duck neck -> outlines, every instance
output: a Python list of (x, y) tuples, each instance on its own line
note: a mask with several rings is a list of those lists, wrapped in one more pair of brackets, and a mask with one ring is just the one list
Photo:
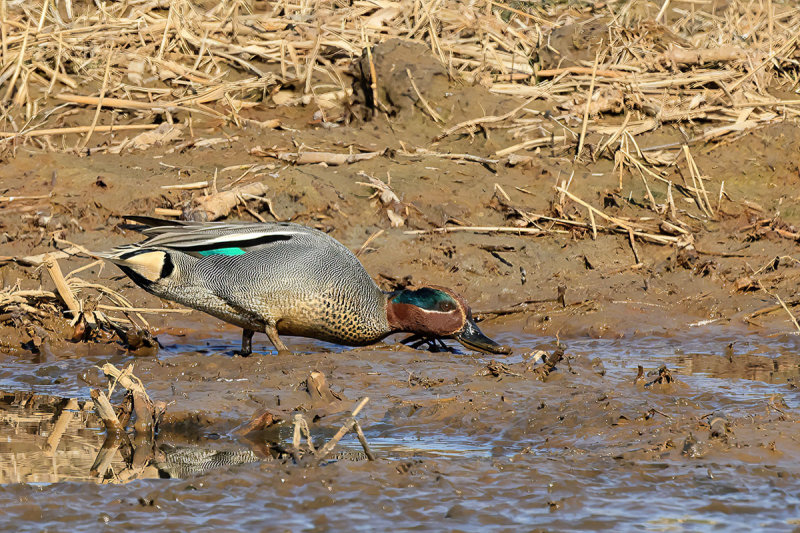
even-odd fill
[(398, 312), (397, 304), (393, 303), (392, 298), (397, 294), (396, 290), (391, 292), (384, 292), (383, 294), (385, 301), (385, 306), (388, 329), (388, 334), (403, 331), (402, 323), (402, 319)]
[(430, 317), (421, 309), (415, 305), (407, 303), (393, 301), (393, 297), (396, 293), (386, 293), (387, 300), (386, 309), (387, 323), (391, 333), (398, 332), (403, 332), (424, 334), (430, 333), (429, 323)]

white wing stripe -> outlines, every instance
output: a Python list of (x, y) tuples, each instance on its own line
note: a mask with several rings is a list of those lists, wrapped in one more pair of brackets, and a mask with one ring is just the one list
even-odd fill
[(284, 230), (280, 231), (275, 231), (239, 232), (226, 235), (216, 235), (205, 239), (201, 234), (194, 235), (183, 233), (178, 234), (174, 233), (167, 233), (151, 237), (148, 241), (140, 243), (149, 246), (157, 246), (162, 245), (177, 248), (182, 248), (198, 246), (211, 246), (219, 244), (232, 244), (250, 241), (272, 236), (285, 237), (289, 238), (296, 235), (303, 235), (303, 232), (289, 231)]
[(195, 246), (222, 244), (231, 244), (244, 241), (249, 241), (271, 235), (282, 235), (289, 236), (293, 235), (282, 232), (271, 232), (267, 233), (261, 232), (256, 233), (241, 233), (219, 236), (207, 239), (196, 239), (188, 241), (179, 242), (175, 242), (174, 246), (178, 247)]

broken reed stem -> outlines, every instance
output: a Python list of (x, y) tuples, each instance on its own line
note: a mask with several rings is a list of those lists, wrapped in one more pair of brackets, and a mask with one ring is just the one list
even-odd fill
[(78, 104), (95, 105), (110, 108), (130, 109), (139, 110), (147, 110), (156, 112), (175, 111), (181, 109), (180, 104), (173, 102), (148, 102), (116, 98), (104, 98), (66, 93), (59, 93), (53, 97), (61, 101)]
[(622, 135), (629, 123), (631, 118), (631, 114), (629, 110), (626, 110), (625, 117), (622, 124), (608, 140), (598, 149), (597, 154), (602, 154), (604, 150), (608, 147), (614, 142)]
[(155, 208), (153, 212), (155, 216), (168, 217), (179, 217), (183, 215), (183, 210), (178, 209), (164, 208)]
[(403, 233), (407, 235), (417, 235), (443, 233), (464, 232), (493, 232), (506, 233), (529, 234), (534, 234), (549, 233), (549, 231), (536, 228), (497, 226), (447, 226), (445, 227), (435, 228), (427, 230), (408, 230)]
[(434, 121), (440, 123), (444, 122), (440, 115), (433, 109), (424, 97), (419, 90), (411, 73), (410, 69), (406, 68), (406, 72), (412, 87), (425, 109)]
[(139, 379), (132, 375), (132, 365), (121, 371), (113, 365), (109, 363), (105, 363), (101, 368), (104, 374), (107, 378), (112, 379), (122, 387), (134, 393), (142, 395), (148, 402), (152, 402), (144, 386)]
[[(13, 93), (17, 79), (22, 68), (23, 63), (25, 59), (25, 52), (28, 43), (30, 24), (28, 20), (19, 54), (19, 59), (15, 67), (15, 69), (10, 80), (9, 80), (7, 89), (3, 99), (4, 103), (8, 101)], [(5, 29), (5, 20), (1, 21)], [(6, 43), (4, 38), (3, 46), (5, 49)]]
[(785, 302), (782, 304), (772, 305), (761, 308), (745, 316), (743, 319), (746, 323), (757, 317), (766, 314), (785, 308), (785, 306), (795, 306), (800, 305), (800, 299), (794, 299), (796, 300), (791, 300), (787, 303)]
[(530, 140), (496, 151), (494, 156), (502, 157), (523, 149), (528, 149), (543, 146), (550, 145), (554, 146), (558, 142), (566, 141), (566, 136), (552, 136), (542, 137)]
[(133, 124), (131, 125), (98, 125), (93, 128), (90, 126), (80, 126), (34, 130), (26, 132), (4, 132), (0, 131), (0, 138), (27, 137), (35, 137), (51, 135), (60, 135), (86, 133), (93, 130), (94, 132), (101, 133), (136, 130), (150, 130), (155, 129), (160, 125), (156, 124)]
[(654, 212), (658, 213), (659, 211), (653, 195), (649, 187), (649, 185), (645, 177), (643, 171), (642, 173), (640, 169), (639, 173), (645, 187), (648, 199), (650, 203), (651, 208)]
[(113, 407), (104, 392), (97, 389), (91, 389), (90, 395), (94, 401), (94, 407), (97, 414), (100, 417), (104, 424), (108, 433), (123, 433), (124, 429), (121, 424), (115, 412)]
[(74, 296), (63, 274), (57, 261), (47, 256), (44, 263), (48, 273), (56, 287), (58, 293), (61, 298), (71, 313), (73, 317), (77, 317), (81, 311), (81, 306)]
[(301, 442), (301, 425), (304, 421), (304, 416), (298, 413), (294, 415), (294, 419), (292, 445), (295, 450), (299, 449)]
[(94, 133), (102, 108), (102, 104), (108, 85), (108, 81), (110, 74), (110, 68), (113, 55), (113, 47), (109, 49), (99, 98), (93, 119), (89, 129), (83, 140), (79, 143), (78, 150), (83, 150), (86, 146)]
[(800, 36), (800, 29), (798, 32), (779, 49), (772, 53), (757, 66), (734, 83), (727, 87), (728, 93), (731, 93), (747, 80), (754, 75), (765, 66), (773, 61), (775, 58), (783, 53), (793, 46)]
[(595, 240), (597, 239), (597, 229), (593, 211), (589, 210), (588, 212), (592, 231), (592, 239)]
[(368, 238), (362, 245), (356, 253), (355, 252), (356, 257), (360, 256), (366, 249), (372, 241), (373, 241), (385, 232), (385, 229), (381, 229), (371, 234)]
[(486, 116), (468, 120), (459, 123), (454, 126), (447, 129), (433, 139), (433, 143), (440, 141), (446, 137), (463, 129), (467, 129), (471, 132), (476, 126), (491, 123), (504, 121), (514, 116), (522, 109), (533, 102), (533, 97), (513, 109), (504, 115), (496, 116)]
[(302, 439), (302, 436), (305, 435), (308, 448), (312, 453), (316, 454), (317, 452), (312, 439), (309, 426), (307, 421), (303, 415), (298, 413), (294, 415), (293, 424), (293, 437), (292, 442), (293, 447), (292, 454), (296, 461), (300, 458), (298, 453)]
[(635, 265), (640, 265), (641, 262), (638, 251), (636, 246), (634, 233), (632, 229), (628, 228), (628, 235), (630, 243), (631, 248), (634, 256), (635, 261)]
[(368, 443), (359, 422), (354, 420), (353, 424), (353, 428), (355, 429), (357, 437), (369, 461), (375, 461), (376, 458), (370, 449)]
[(670, 217), (673, 221), (677, 221), (677, 215), (676, 208), (672, 192), (672, 185), (674, 184), (669, 180), (667, 188), (667, 197), (670, 215)]
[[(560, 193), (567, 196), (572, 200), (587, 208), (589, 212), (595, 214), (617, 226), (626, 232), (630, 232), (633, 236), (648, 240), (660, 244), (673, 244), (678, 242), (678, 237), (667, 235), (660, 235), (646, 232), (636, 228), (634, 224), (619, 219), (606, 214), (577, 197), (568, 191), (562, 186), (554, 188)], [(571, 223), (571, 221), (558, 221), (562, 223)], [(583, 224), (584, 228), (587, 225)]]
[(761, 290), (766, 293), (775, 298), (779, 302), (779, 306), (774, 306), (770, 308), (767, 308), (761, 312), (757, 312), (752, 314), (746, 318), (749, 319), (760, 314), (774, 310), (780, 309), (780, 308), (784, 309), (789, 316), (799, 334), (800, 332), (800, 325), (797, 320), (784, 301), (780, 297), (779, 295), (772, 293), (768, 290), (767, 290), (759, 279), (758, 284)]
[(400, 152), (396, 152), (400, 155), (407, 157), (414, 157), (419, 158), (427, 156), (453, 160), (462, 160), (471, 162), (475, 162), (483, 164), (496, 164), (501, 161), (498, 159), (492, 159), (465, 153), (445, 153), (433, 151), (422, 148), (417, 148), (412, 152), (408, 152), (401, 140), (401, 143), (406, 151)]
[(567, 190), (562, 186), (560, 186), (555, 188), (560, 193), (567, 196), (572, 200), (588, 209), (604, 219), (627, 230), (633, 229), (630, 224), (614, 217), (606, 214), (582, 200)]
[(373, 60), (371, 48), (369, 41), (368, 41), (363, 23), (361, 25), (361, 31), (362, 45), (366, 50), (369, 68), (370, 80), (370, 87), (373, 98), (373, 101), (376, 111), (381, 108), (378, 97), (377, 82), (377, 75)]
[[(350, 415), (343, 425), (339, 430), (316, 454), (317, 459), (321, 460), (331, 452), (336, 445), (341, 439), (353, 427), (356, 422), (355, 418), (369, 401), (369, 397), (363, 397), (352, 411)], [(368, 448), (364, 450), (366, 452)]]
[(572, 67), (567, 67), (551, 69), (543, 69), (535, 72), (537, 77), (557, 77), (563, 74), (577, 74), (590, 75), (594, 72), (595, 76), (614, 78), (622, 77), (624, 73), (619, 71), (609, 70), (596, 70), (595, 67), (590, 68), (586, 67), (570, 66)]
[(788, 307), (780, 297), (776, 293), (775, 296), (779, 303), (789, 316), (795, 327), (800, 334), (800, 325), (795, 317)]
[(71, 397), (63, 408), (51, 431), (47, 439), (44, 451), (47, 456), (52, 456), (57, 448), (63, 435), (70, 423), (73, 419), (75, 414), (73, 411), (79, 408), (77, 399)]
[(208, 181), (199, 181), (201, 182), (196, 182), (184, 184), (164, 185), (159, 188), (167, 190), (184, 190), (201, 189), (206, 188), (210, 185)]
[(160, 60), (163, 56), (166, 45), (171, 23), (173, 15), (173, 11), (175, 3), (170, 1), (169, 5), (169, 9), (164, 27), (164, 30), (158, 52), (156, 58)]
[(587, 96), (586, 106), (585, 107), (582, 126), (577, 150), (575, 158), (576, 162), (580, 157), (584, 145), (588, 124), (589, 116), (597, 73), (597, 69), (600, 58), (600, 50), (598, 47), (594, 64), (592, 70), (591, 80)]
[(668, 7), (670, 3), (670, 0), (664, 0), (664, 2), (655, 19), (655, 22), (658, 23), (665, 14)]
[(49, 97), (53, 90), (57, 79), (65, 83), (67, 79), (72, 84), (68, 83), (66, 84), (74, 90), (78, 84), (66, 76), (60, 75), (59, 71), (61, 64), (63, 48), (63, 39), (60, 31), (57, 38), (58, 44), (55, 66), (52, 70), (51, 79), (50, 83), (45, 93), (45, 97)]
[(104, 262), (101, 258), (85, 265), (78, 267), (66, 274), (65, 280), (69, 280), (72, 276), (76, 276), (80, 272), (90, 269), (96, 266), (101, 266), (101, 269)]
[(0, 137), (10, 138), (13, 137), (41, 137), (47, 135), (67, 135), (71, 133), (85, 133), (91, 131), (95, 133), (107, 133), (115, 131), (146, 130), (153, 130), (158, 128), (159, 124), (117, 124), (119, 125), (101, 126), (96, 126), (93, 128), (90, 126), (75, 126), (64, 128), (53, 128), (23, 132), (7, 131), (0, 131)]
[(684, 144), (683, 149), (696, 194), (696, 198), (698, 205), (706, 216), (711, 217), (713, 216), (713, 208), (710, 203), (707, 192), (704, 186), (702, 177), (694, 159), (689, 149), (688, 145)]

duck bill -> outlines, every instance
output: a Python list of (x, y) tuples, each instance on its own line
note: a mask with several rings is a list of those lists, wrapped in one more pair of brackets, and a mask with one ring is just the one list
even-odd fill
[(462, 330), (454, 334), (455, 339), (468, 348), (476, 350), (484, 353), (505, 354), (512, 353), (510, 348), (497, 343), (483, 334), (470, 316), (466, 322)]

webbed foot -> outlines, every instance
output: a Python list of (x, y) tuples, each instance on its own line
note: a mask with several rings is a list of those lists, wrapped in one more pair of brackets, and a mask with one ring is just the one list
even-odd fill
[(434, 353), (443, 352), (456, 353), (456, 350), (445, 344), (443, 340), (437, 337), (424, 336), (419, 334), (414, 334), (405, 339), (401, 340), (401, 343), (406, 344), (415, 349), (421, 349), (422, 346), (427, 344), (427, 350)]

